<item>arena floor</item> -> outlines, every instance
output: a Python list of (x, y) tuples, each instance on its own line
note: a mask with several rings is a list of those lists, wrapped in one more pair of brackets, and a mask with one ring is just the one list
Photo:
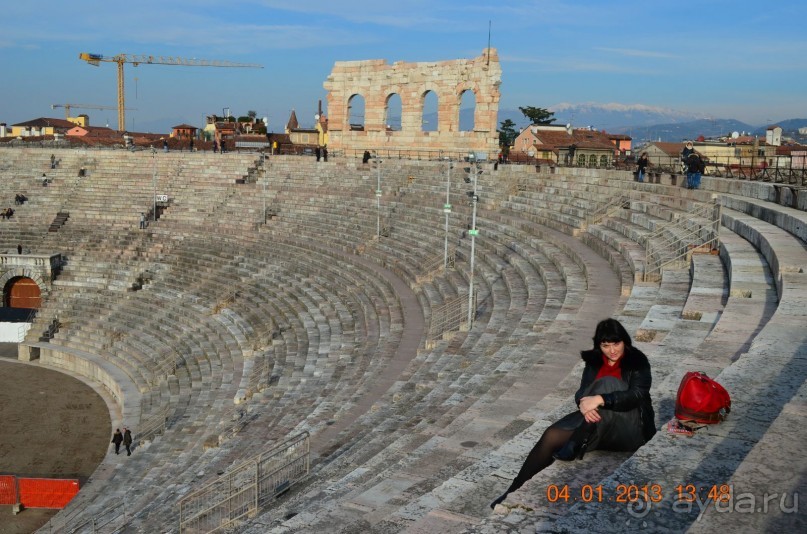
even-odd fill
[[(0, 473), (31, 477), (78, 478), (82, 486), (111, 449), (110, 418), (108, 406), (97, 392), (80, 381), (59, 372), (17, 362), (17, 345), (13, 343), (0, 343)], [(0, 506), (0, 534), (33, 532), (55, 514), (55, 510), (30, 509), (14, 516), (10, 506)], [(127, 458), (124, 454), (119, 457), (122, 463)]]

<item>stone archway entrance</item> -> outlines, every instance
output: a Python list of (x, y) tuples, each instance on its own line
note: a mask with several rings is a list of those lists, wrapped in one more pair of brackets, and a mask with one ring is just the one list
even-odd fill
[(40, 308), (42, 302), (41, 291), (37, 283), (31, 278), (22, 276), (13, 278), (7, 282), (3, 292), (5, 298), (4, 307), (15, 308), (36, 309)]

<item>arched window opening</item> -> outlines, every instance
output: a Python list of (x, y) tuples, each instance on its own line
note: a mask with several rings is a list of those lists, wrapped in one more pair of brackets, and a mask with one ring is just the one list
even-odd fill
[(386, 103), (384, 126), (386, 131), (400, 131), (402, 128), (401, 122), (402, 110), (402, 103), (400, 95), (393, 93), (388, 96)]
[(433, 91), (429, 90), (424, 93), (423, 98), (423, 111), (421, 123), (423, 132), (434, 132), (438, 131), (438, 122), (439, 118), (438, 107), (438, 95)]
[(33, 279), (26, 277), (15, 277), (8, 281), (4, 289), (5, 299), (5, 306), (12, 308), (38, 309), (41, 305), (41, 292), (39, 287)]
[(459, 118), (459, 125), (460, 131), (473, 131), (475, 126), (476, 97), (473, 91), (469, 90), (465, 90), (461, 95), (460, 101)]
[(348, 101), (348, 112), (347, 114), (348, 118), (349, 130), (354, 131), (364, 131), (365, 123), (365, 100), (363, 96), (358, 94), (353, 94)]
[(585, 166), (586, 162), (586, 155), (584, 154), (578, 154), (577, 159), (577, 165), (583, 167), (581, 166)]
[(608, 157), (605, 155), (601, 155), (600, 158), (600, 165), (598, 165), (602, 168), (607, 168), (608, 166)]
[(596, 167), (597, 161), (597, 157), (595, 154), (591, 154), (589, 157), (589, 167)]

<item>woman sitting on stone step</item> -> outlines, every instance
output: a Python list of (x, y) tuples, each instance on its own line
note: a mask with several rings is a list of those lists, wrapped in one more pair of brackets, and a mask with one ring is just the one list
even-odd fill
[(508, 495), (518, 489), (536, 474), (553, 463), (554, 459), (566, 461), (581, 459), (587, 450), (635, 451), (655, 434), (655, 417), (650, 395), (651, 371), (648, 359), (641, 351), (633, 346), (630, 336), (620, 322), (612, 318), (600, 321), (595, 330), (593, 349), (580, 352), (585, 363), (580, 386), (574, 397), (579, 410), (567, 415), (547, 428), (527, 457), (518, 474), (505, 493), (491, 503), (491, 509), (505, 500)]

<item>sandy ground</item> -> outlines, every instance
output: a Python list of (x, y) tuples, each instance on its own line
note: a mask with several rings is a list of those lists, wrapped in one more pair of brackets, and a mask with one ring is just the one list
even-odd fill
[[(28, 477), (77, 478), (83, 484), (110, 450), (110, 417), (107, 405), (97, 393), (79, 380), (52, 370), (16, 362), (17, 344), (0, 343), (0, 473)], [(0, 534), (19, 534), (32, 532), (47, 522), (57, 511), (35, 509), (25, 510), (17, 516), (12, 515), (10, 506), (0, 506)]]

